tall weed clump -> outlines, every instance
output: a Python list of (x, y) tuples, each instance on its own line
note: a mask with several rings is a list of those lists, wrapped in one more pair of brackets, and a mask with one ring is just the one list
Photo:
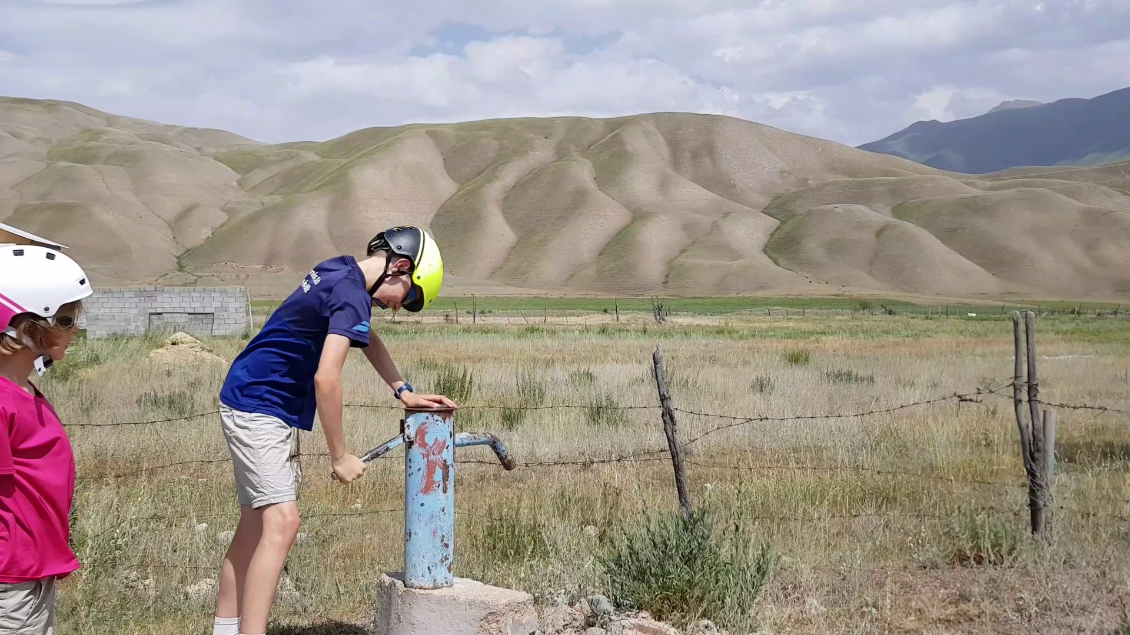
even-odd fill
[(514, 431), (526, 420), (530, 410), (544, 405), (547, 391), (546, 385), (535, 365), (527, 364), (517, 370), (514, 392), (507, 399), (507, 405), (501, 409), (502, 426), (507, 430)]
[(757, 600), (769, 577), (774, 563), (774, 553), (767, 544), (757, 544), (734, 528), (720, 530), (712, 514), (699, 510), (686, 513), (664, 513), (647, 515), (639, 526), (619, 530), (608, 537), (596, 558), (604, 570), (610, 597), (617, 605), (647, 611), (658, 619), (682, 626), (706, 618), (727, 629), (745, 632), (755, 630), (755, 609)]

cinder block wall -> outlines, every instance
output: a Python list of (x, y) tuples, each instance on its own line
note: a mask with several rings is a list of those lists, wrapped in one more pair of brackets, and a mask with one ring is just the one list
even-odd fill
[(115, 334), (141, 335), (151, 330), (172, 331), (186, 331), (193, 335), (241, 335), (248, 329), (250, 297), (247, 287), (179, 287), (143, 286), (142, 287), (96, 288), (93, 295), (84, 301), (85, 310), (79, 326), (86, 329), (88, 337), (104, 337)]

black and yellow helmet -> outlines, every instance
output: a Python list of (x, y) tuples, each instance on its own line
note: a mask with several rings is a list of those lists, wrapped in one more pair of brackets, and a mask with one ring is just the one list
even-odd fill
[[(397, 226), (378, 233), (369, 243), (367, 252), (369, 256), (381, 251), (387, 252), (388, 256), (386, 266), (397, 256), (406, 258), (412, 262), (411, 279), (415, 296), (401, 308), (411, 312), (419, 312), (428, 306), (438, 295), (441, 289), (443, 280), (443, 262), (438, 246), (432, 236), (422, 229), (414, 226)], [(370, 294), (374, 293), (387, 276), (383, 275), (370, 290)]]

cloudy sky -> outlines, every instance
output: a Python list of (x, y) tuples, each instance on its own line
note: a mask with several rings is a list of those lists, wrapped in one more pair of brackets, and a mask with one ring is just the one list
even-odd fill
[(73, 100), (109, 112), (177, 124), (216, 127), (268, 142), (328, 139), (361, 127), (521, 116), (581, 115), (602, 117), (654, 111), (684, 111), (725, 114), (854, 145), (881, 138), (919, 119), (949, 120), (981, 114), (1003, 100), (1091, 97), (1130, 85), (1130, 0), (556, 0), (416, 0), (412, 2), (361, 0), (0, 0), (0, 95)]

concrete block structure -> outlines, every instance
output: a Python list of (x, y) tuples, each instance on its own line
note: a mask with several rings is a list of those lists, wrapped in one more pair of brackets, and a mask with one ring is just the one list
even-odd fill
[(251, 327), (250, 296), (247, 287), (181, 287), (141, 286), (142, 287), (94, 288), (94, 295), (84, 301), (85, 310), (78, 326), (86, 329), (87, 337), (98, 338), (117, 334), (140, 335), (150, 332), (169, 332), (182, 331), (195, 336), (241, 335)]

